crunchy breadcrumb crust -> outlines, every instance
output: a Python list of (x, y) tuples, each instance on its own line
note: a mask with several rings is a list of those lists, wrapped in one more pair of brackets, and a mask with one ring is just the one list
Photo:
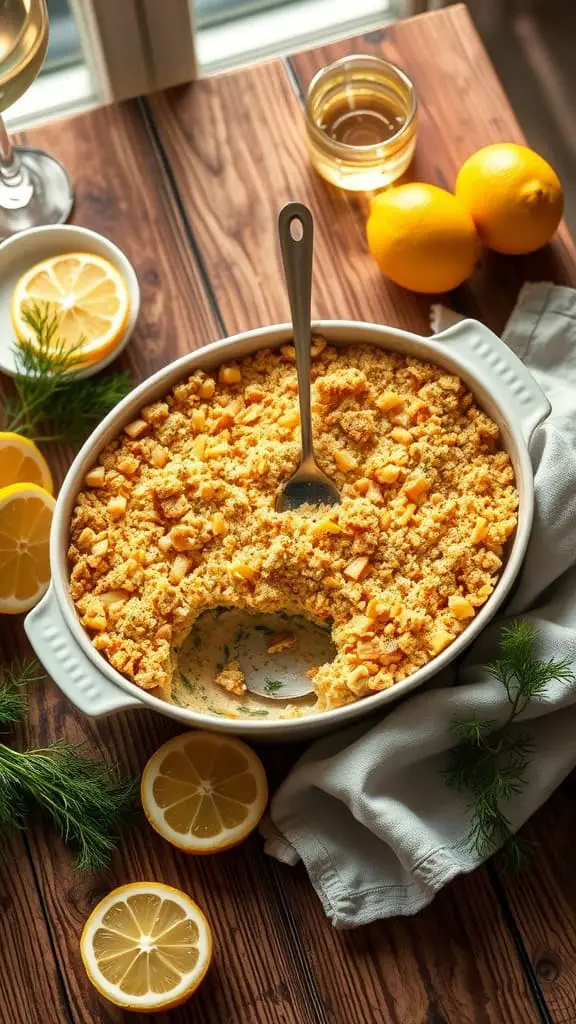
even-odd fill
[(217, 674), (214, 679), (214, 683), (228, 692), (236, 695), (240, 697), (244, 695), (247, 689), (244, 674), (241, 669), (240, 664), (237, 660), (230, 660)]
[(78, 495), (71, 522), (70, 593), (95, 647), (118, 670), (138, 685), (169, 699), (176, 652), (200, 612), (221, 605), (259, 612), (285, 611), (331, 622), (338, 656), (312, 674), (320, 711), (342, 705), (389, 687), (428, 662), (460, 634), (492, 592), (501, 571), (504, 545), (515, 529), (518, 498), (509, 457), (499, 446), (499, 428), (480, 410), (462, 380), (437, 366), (366, 345), (335, 349), (316, 338), (313, 348), (313, 413), (317, 460), (341, 490), (342, 505), (299, 513), (274, 511), (276, 493), (298, 464), (300, 444), (294, 347), (263, 351), (211, 373), (198, 370), (162, 400), (148, 405), (102, 453)]

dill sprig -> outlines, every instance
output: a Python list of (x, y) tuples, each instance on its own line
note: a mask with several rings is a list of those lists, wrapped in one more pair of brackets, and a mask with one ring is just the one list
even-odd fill
[[(78, 850), (77, 867), (83, 869), (98, 869), (106, 867), (117, 842), (118, 827), (135, 808), (138, 789), (137, 781), (121, 776), (115, 763), (83, 756), (80, 746), (61, 741), (44, 748), (18, 751), (4, 743), (0, 743), (0, 833), (25, 826), (27, 809), (34, 804), (49, 816), (65, 841)], [(11, 723), (23, 719), (26, 710), (25, 687), (41, 677), (40, 665), (33, 659), (26, 659), (3, 668), (0, 683), (0, 723)]]
[(509, 865), (519, 867), (527, 855), (528, 843), (513, 833), (510, 822), (503, 809), (504, 805), (526, 785), (533, 747), (532, 741), (526, 733), (511, 731), (511, 727), (533, 698), (542, 695), (551, 681), (573, 682), (574, 676), (568, 659), (543, 661), (534, 656), (538, 632), (525, 620), (517, 620), (501, 631), (499, 658), (486, 667), (504, 689), (511, 708), (501, 726), (489, 719), (481, 719), (474, 715), (454, 717), (451, 727), (458, 742), (449, 754), (444, 777), (448, 785), (457, 790), (471, 794), (469, 808), (471, 823), (467, 841), (471, 849), (483, 860), (501, 847)]
[(10, 665), (3, 669), (0, 679), (0, 723), (13, 723), (23, 720), (27, 705), (25, 690), (28, 685), (42, 678), (42, 673), (39, 665), (34, 657), (22, 659), (15, 659)]
[(266, 678), (263, 689), (266, 694), (274, 694), (281, 690), (284, 686), (284, 681), (278, 679)]
[(35, 340), (22, 340), (13, 348), (17, 371), (14, 380), (16, 395), (5, 402), (5, 429), (19, 433), (36, 442), (61, 441), (74, 445), (83, 439), (89, 428), (100, 420), (131, 388), (130, 376), (127, 372), (109, 374), (88, 379), (78, 378), (76, 371), (81, 361), (79, 354), (82, 342), (70, 349), (58, 336), (59, 316), (51, 310), (49, 303), (33, 305), (23, 312), (23, 317), (35, 336)]

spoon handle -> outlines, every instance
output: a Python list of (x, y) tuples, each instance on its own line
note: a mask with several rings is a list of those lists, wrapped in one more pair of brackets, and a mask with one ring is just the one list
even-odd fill
[(301, 426), (302, 462), (313, 458), (313, 448), (311, 414), (311, 298), (313, 239), (313, 220), (309, 209), (301, 203), (293, 202), (284, 206), (280, 212), (278, 225), (282, 256), (293, 324), (298, 382)]

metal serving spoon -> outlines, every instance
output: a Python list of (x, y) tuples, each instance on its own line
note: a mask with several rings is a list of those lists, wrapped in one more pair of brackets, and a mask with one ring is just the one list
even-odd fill
[(278, 227), (285, 275), (291, 310), (296, 355), (301, 427), (301, 460), (298, 468), (291, 478), (285, 483), (276, 500), (276, 509), (281, 512), (296, 509), (303, 505), (333, 505), (340, 502), (340, 495), (335, 485), (318, 467), (314, 457), (311, 414), (311, 295), (313, 240), (313, 225), (312, 216), (308, 208), (302, 204), (294, 202), (284, 206), (279, 215)]

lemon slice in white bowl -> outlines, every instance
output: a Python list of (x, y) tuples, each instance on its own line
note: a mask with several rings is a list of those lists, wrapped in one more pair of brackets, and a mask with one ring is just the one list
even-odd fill
[(20, 278), (13, 293), (11, 306), (14, 328), (19, 339), (37, 343), (37, 335), (32, 329), (28, 318), (36, 313), (51, 315), (58, 319), (54, 340), (66, 350), (72, 351), (76, 360), (83, 363), (99, 361), (117, 346), (129, 316), (130, 302), (127, 285), (118, 269), (108, 260), (90, 252), (75, 252), (52, 256), (32, 266)]
[[(109, 239), (87, 228), (67, 224), (63, 225), (49, 225), (21, 232), (0, 243), (0, 371), (12, 376), (19, 372), (27, 372), (18, 357), (18, 335), (13, 318), (15, 293), (21, 280), (38, 264), (52, 259), (79, 254), (96, 258), (95, 262), (102, 260), (113, 268), (112, 276), (120, 275), (128, 294), (128, 314), (114, 342), (101, 347), (100, 355), (96, 355), (96, 346), (90, 341), (94, 358), (86, 359), (73, 371), (76, 377), (87, 377), (101, 370), (119, 355), (131, 336), (139, 313), (140, 303), (140, 289), (134, 268), (124, 252)], [(113, 338), (116, 325), (110, 331), (109, 338)], [(118, 310), (111, 311), (115, 317)]]

